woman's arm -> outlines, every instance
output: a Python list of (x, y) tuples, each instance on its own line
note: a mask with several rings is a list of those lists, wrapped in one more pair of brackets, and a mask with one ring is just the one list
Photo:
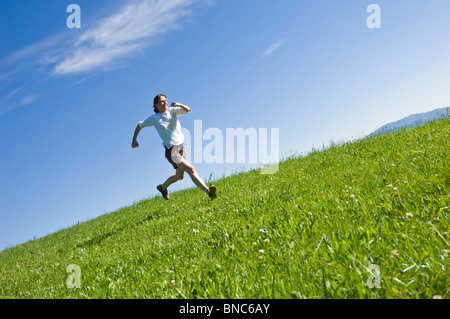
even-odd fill
[(132, 148), (140, 147), (139, 146), (139, 145), (137, 141), (137, 137), (141, 129), (141, 128), (138, 124), (137, 126), (134, 133), (132, 144)]
[(188, 113), (190, 113), (191, 112), (191, 108), (190, 108), (187, 106), (180, 103), (174, 102), (172, 102), (171, 107), (176, 107), (176, 106), (180, 107), (185, 111)]

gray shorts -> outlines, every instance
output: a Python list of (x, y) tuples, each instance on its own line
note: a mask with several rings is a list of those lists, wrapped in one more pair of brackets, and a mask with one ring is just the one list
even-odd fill
[(184, 144), (179, 144), (181, 145), (175, 145), (168, 149), (165, 145), (165, 156), (168, 161), (173, 165), (174, 169), (178, 168), (177, 164), (181, 163), (181, 159), (185, 159), (186, 157), (185, 158)]

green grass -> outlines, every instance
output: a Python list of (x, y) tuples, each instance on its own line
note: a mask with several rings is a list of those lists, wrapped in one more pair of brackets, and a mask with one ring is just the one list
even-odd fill
[[(449, 194), (450, 172), (450, 120), (445, 118), (420, 127), (332, 146), (303, 157), (292, 157), (280, 163), (278, 173), (265, 176), (256, 170), (216, 180), (219, 198), (211, 202), (197, 187), (171, 194), (171, 201), (164, 201), (161, 197), (148, 199), (118, 211), (6, 250), (0, 253), (0, 298), (330, 298), (432, 298), (437, 295), (449, 299), (450, 281)], [(69, 274), (66, 270), (73, 263), (81, 268), (81, 288), (69, 288), (66, 282)], [(381, 272), (380, 289), (372, 286), (371, 265), (377, 265)]]

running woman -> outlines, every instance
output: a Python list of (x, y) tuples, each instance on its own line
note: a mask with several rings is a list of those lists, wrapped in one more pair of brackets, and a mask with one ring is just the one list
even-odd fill
[(172, 184), (183, 179), (185, 171), (188, 174), (196, 186), (202, 190), (212, 199), (216, 199), (216, 188), (213, 184), (208, 188), (204, 182), (197, 173), (193, 165), (186, 160), (184, 148), (184, 136), (181, 130), (181, 124), (177, 118), (191, 112), (191, 108), (179, 103), (173, 102), (169, 109), (167, 99), (164, 94), (159, 94), (154, 98), (153, 107), (155, 113), (144, 121), (139, 122), (135, 130), (132, 142), (132, 148), (140, 147), (137, 141), (138, 135), (142, 128), (150, 126), (155, 126), (165, 149), (165, 157), (173, 166), (175, 170), (175, 174), (170, 176), (164, 183), (157, 186), (157, 190), (161, 193), (164, 199), (169, 200), (168, 187)]

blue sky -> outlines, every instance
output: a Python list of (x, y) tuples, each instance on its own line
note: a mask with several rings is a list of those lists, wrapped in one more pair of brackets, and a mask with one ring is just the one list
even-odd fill
[[(159, 138), (153, 127), (141, 130), (138, 149), (130, 149), (132, 136), (137, 123), (152, 114), (152, 98), (159, 93), (165, 93), (169, 99), (191, 106), (192, 113), (181, 118), (182, 126), (193, 133), (195, 120), (201, 120), (203, 129), (216, 128), (224, 132), (228, 128), (279, 128), (279, 156), (308, 152), (328, 144), (363, 137), (382, 125), (414, 113), (423, 112), (450, 105), (450, 62), (450, 49), (448, 16), (450, 4), (447, 0), (373, 1), (321, 0), (310, 1), (226, 0), (103, 0), (89, 1), (24, 0), (0, 2), (0, 9), (0, 249), (20, 244), (156, 195), (156, 185), (163, 182), (173, 171), (163, 155)], [(204, 180), (212, 174), (214, 179), (251, 166), (238, 163), (193, 163)], [(69, 29), (66, 24), (68, 5), (73, 3), (81, 7), (81, 29)], [(374, 3), (381, 8), (381, 29), (367, 28), (367, 6)], [(168, 189), (172, 191), (194, 186), (188, 177)]]

